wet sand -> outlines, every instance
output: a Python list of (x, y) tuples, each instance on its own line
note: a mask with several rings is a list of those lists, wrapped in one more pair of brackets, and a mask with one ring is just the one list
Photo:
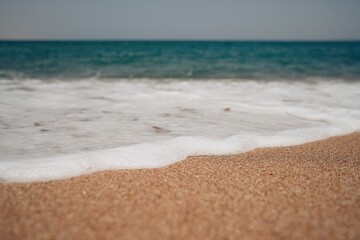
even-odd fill
[(0, 239), (170, 239), (360, 239), (360, 133), (292, 147), (259, 149), (251, 152), (229, 156), (214, 156), (192, 157), (182, 162), (161, 169), (106, 171), (65, 180), (27, 184), (0, 184)]

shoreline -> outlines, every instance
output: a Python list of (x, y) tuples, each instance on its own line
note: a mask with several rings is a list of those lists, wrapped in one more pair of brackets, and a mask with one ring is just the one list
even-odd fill
[(106, 239), (220, 239), (224, 238), (237, 239), (241, 238), (248, 239), (356, 239), (360, 238), (360, 177), (360, 132), (290, 147), (262, 148), (241, 154), (224, 156), (196, 156), (163, 168), (130, 170), (104, 171), (67, 179), (32, 183), (0, 183), (0, 232), (4, 239), (38, 239), (42, 238), (77, 239), (99, 238)]
[[(8, 140), (0, 142), (2, 152), (0, 164), (0, 181), (15, 182), (33, 182), (67, 178), (108, 169), (135, 169), (164, 167), (194, 155), (217, 155), (243, 152), (263, 147), (290, 146), (352, 133), (360, 129), (359, 113), (360, 105), (355, 101), (349, 101), (359, 96), (360, 82), (351, 84), (322, 81), (318, 84), (288, 82), (256, 81), (249, 82), (216, 80), (211, 82), (205, 81), (184, 81), (180, 80), (167, 83), (148, 81), (120, 81), (109, 84), (94, 80), (90, 87), (88, 81), (59, 81), (53, 84), (23, 81), (16, 83), (0, 85), (1, 98), (6, 116), (0, 124), (2, 138)], [(53, 108), (54, 103), (60, 110)], [(49, 104), (49, 98), (54, 101)]]

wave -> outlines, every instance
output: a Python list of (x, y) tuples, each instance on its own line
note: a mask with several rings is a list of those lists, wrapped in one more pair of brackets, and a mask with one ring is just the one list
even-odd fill
[(44, 181), (72, 177), (103, 170), (165, 167), (193, 155), (219, 155), (240, 153), (262, 147), (290, 146), (355, 132), (360, 130), (360, 106), (356, 100), (360, 95), (360, 83), (356, 82), (327, 81), (307, 82), (266, 81), (210, 80), (173, 80), (119, 79), (115, 81), (106, 81), (94, 79), (88, 79), (84, 81), (16, 81), (0, 82), (0, 98), (2, 118), (0, 122), (2, 139), (0, 146), (2, 154), (0, 161), (0, 177), (3, 181), (16, 182)]

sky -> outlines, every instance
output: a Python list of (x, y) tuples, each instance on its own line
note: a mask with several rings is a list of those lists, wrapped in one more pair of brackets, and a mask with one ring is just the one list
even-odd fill
[(201, 40), (360, 40), (360, 0), (0, 0), (0, 39), (122, 39)]

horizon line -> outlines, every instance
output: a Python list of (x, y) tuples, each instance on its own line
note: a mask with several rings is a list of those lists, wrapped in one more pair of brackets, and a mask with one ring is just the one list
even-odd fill
[(26, 38), (22, 39), (10, 38), (0, 38), (0, 41), (58, 41), (98, 41), (131, 41), (138, 42), (142, 41), (147, 42), (145, 41), (152, 42), (359, 42), (360, 39), (210, 39), (212, 38), (206, 39), (161, 39), (151, 38), (147, 39), (133, 38), (135, 39), (127, 38), (103, 38), (105, 39), (97, 38), (57, 38)]

